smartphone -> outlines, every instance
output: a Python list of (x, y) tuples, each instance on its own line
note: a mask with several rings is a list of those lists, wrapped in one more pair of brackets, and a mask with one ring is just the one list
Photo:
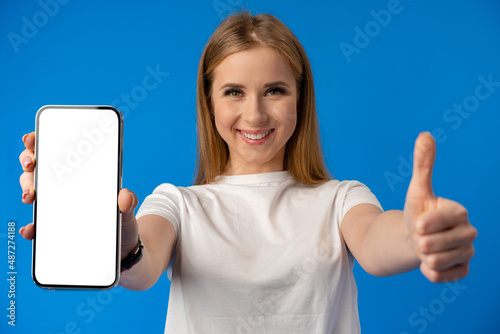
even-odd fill
[(35, 232), (33, 243), (32, 276), (35, 283), (42, 288), (61, 288), (76, 289), (80, 288), (101, 289), (109, 289), (117, 284), (120, 272), (121, 216), (117, 202), (118, 194), (121, 188), (122, 170), (122, 147), (123, 117), (119, 110), (110, 106), (59, 106), (52, 105), (42, 107), (36, 114), (35, 166), (34, 179), (35, 199), (33, 208)]

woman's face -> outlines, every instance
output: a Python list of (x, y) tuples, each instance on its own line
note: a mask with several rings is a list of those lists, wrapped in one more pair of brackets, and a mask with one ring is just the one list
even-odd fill
[(225, 174), (230, 175), (262, 173), (283, 170), (283, 163), (286, 143), (292, 135), (295, 129), (297, 120), (297, 94), (296, 81), (292, 72), (274, 49), (262, 46), (230, 55), (219, 64), (214, 71), (212, 93), (211, 97), (216, 127), (221, 136), (227, 144), (229, 149), (229, 158)]

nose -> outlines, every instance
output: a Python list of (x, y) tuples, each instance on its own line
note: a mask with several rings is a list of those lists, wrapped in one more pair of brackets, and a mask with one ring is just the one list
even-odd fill
[(268, 116), (265, 105), (259, 96), (254, 97), (247, 100), (247, 105), (246, 105), (242, 114), (242, 118), (251, 126), (256, 126), (266, 122), (268, 120)]

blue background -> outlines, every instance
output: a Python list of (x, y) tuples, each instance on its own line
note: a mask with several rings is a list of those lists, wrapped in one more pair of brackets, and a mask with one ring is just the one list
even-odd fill
[[(479, 232), (470, 275), (452, 288), (446, 285), (429, 283), (418, 270), (406, 274), (387, 278), (372, 277), (356, 267), (361, 325), (363, 333), (500, 333), (499, 268), (497, 264), (500, 223), (498, 216), (498, 191), (500, 184), (499, 123), (500, 87), (479, 88), (480, 100), (475, 97), (482, 78), (500, 82), (500, 5), (497, 0), (469, 1), (401, 0), (389, 19), (376, 24), (377, 13), (394, 5), (395, 1), (292, 1), (228, 0), (190, 2), (174, 1), (119, 1), (73, 0), (45, 6), (43, 1), (3, 1), (0, 5), (0, 153), (0, 249), (0, 333), (162, 333), (167, 309), (169, 282), (166, 275), (151, 289), (139, 293), (116, 287), (110, 291), (46, 291), (35, 286), (31, 279), (31, 243), (16, 235), (16, 327), (8, 326), (7, 223), (16, 222), (16, 230), (33, 219), (31, 207), (21, 202), (19, 154), (24, 148), (20, 137), (34, 129), (35, 113), (42, 106), (48, 104), (112, 104), (124, 112), (124, 186), (136, 192), (141, 201), (160, 183), (167, 182), (182, 186), (191, 185), (196, 151), (195, 115), (196, 77), (198, 61), (205, 43), (222, 18), (232, 10), (246, 7), (254, 13), (274, 14), (293, 30), (309, 54), (314, 72), (322, 139), (328, 165), (337, 179), (357, 179), (367, 184), (378, 197), (385, 209), (402, 209), (410, 176), (407, 169), (416, 136), (425, 129), (440, 134), (433, 183), (436, 194), (459, 201), (468, 208), (471, 220)], [(143, 82), (150, 68), (162, 72), (154, 89), (145, 90)], [(471, 111), (463, 116), (446, 110), (465, 103)], [(348, 56), (342, 50), (347, 44), (358, 49)], [(130, 95), (129, 105), (121, 98)]]

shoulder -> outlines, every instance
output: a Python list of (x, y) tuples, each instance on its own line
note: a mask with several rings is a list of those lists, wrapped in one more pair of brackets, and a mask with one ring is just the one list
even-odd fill
[(193, 203), (197, 203), (200, 195), (197, 191), (202, 191), (203, 187), (196, 186), (184, 187), (176, 186), (170, 183), (162, 183), (155, 188), (154, 191), (145, 198), (138, 211), (136, 216), (139, 217), (146, 214), (156, 214), (165, 218), (175, 225), (182, 219), (186, 212), (186, 207)]
[(312, 201), (317, 201), (323, 203), (335, 203), (336, 205), (340, 205), (348, 198), (358, 197), (357, 194), (371, 193), (369, 189), (365, 185), (358, 181), (349, 180), (343, 181), (335, 179), (313, 185), (307, 184), (297, 181), (289, 182), (280, 189), (280, 193), (284, 196), (290, 196), (296, 199), (304, 200), (310, 203)]
[(154, 189), (153, 194), (158, 193), (168, 193), (181, 194), (193, 192), (202, 192), (206, 190), (207, 185), (203, 185), (181, 186), (177, 186), (173, 184), (169, 183), (163, 183), (159, 185)]
[(177, 186), (173, 184), (169, 183), (162, 183), (156, 187), (152, 193), (147, 198), (161, 198), (176, 202), (178, 204), (200, 197), (204, 196), (208, 190), (210, 185), (194, 185), (185, 187), (183, 186)]
[(356, 180), (346, 180), (342, 181), (336, 180), (331, 180), (318, 185), (314, 187), (320, 192), (322, 196), (333, 199), (337, 204), (341, 204), (346, 210), (358, 204), (365, 203), (373, 204), (381, 208), (381, 206), (379, 202), (368, 186), (361, 182)]
[(295, 183), (295, 187), (300, 188), (305, 190), (310, 189), (311, 191), (341, 193), (345, 194), (348, 192), (370, 189), (366, 185), (358, 181), (354, 180), (345, 180), (341, 181), (336, 179), (332, 179), (322, 183), (314, 185), (309, 185), (298, 182)]
[(365, 184), (359, 181), (355, 180), (344, 180), (342, 181), (334, 179), (314, 186), (320, 189), (327, 189), (332, 191), (343, 192), (365, 192), (371, 190)]

